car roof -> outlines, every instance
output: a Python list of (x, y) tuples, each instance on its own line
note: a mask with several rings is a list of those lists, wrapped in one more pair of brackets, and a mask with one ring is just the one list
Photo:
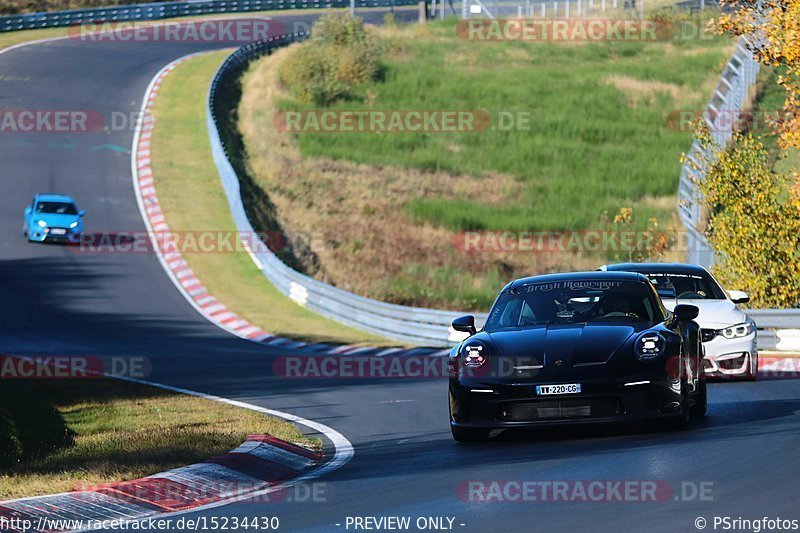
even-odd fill
[(58, 202), (63, 202), (74, 203), (74, 200), (70, 196), (50, 193), (45, 193), (41, 194), (37, 194), (36, 197), (39, 201)]
[(516, 279), (507, 285), (506, 288), (517, 287), (533, 283), (542, 283), (564, 281), (606, 280), (616, 280), (637, 281), (649, 283), (646, 277), (639, 273), (624, 271), (607, 272), (603, 271), (587, 271), (585, 272), (559, 273), (540, 275)]
[(622, 271), (635, 272), (646, 274), (653, 273), (661, 273), (668, 274), (672, 273), (679, 274), (694, 274), (698, 275), (707, 273), (706, 269), (699, 265), (682, 263), (620, 263), (616, 264), (606, 265), (601, 270), (618, 272)]

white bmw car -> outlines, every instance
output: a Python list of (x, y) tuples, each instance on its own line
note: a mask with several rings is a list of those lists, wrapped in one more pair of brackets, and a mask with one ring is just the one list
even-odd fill
[(750, 297), (742, 291), (725, 291), (711, 274), (701, 266), (676, 263), (625, 263), (604, 266), (599, 270), (637, 272), (647, 276), (656, 288), (665, 306), (671, 311), (678, 303), (695, 305), (701, 310), (696, 320), (701, 329), (702, 342), (705, 349), (705, 374), (711, 377), (754, 380), (758, 373), (758, 356), (756, 344), (756, 324), (736, 305), (748, 302)]

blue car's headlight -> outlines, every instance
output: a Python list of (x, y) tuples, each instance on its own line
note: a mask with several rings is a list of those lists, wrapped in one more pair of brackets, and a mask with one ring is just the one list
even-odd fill
[(635, 341), (634, 350), (637, 359), (641, 361), (648, 361), (655, 360), (664, 353), (666, 345), (666, 340), (659, 332), (645, 332)]
[(79, 225), (79, 221), (73, 221), (69, 226), (70, 229), (74, 229), (75, 228)]
[(43, 220), (38, 220), (37, 223), (38, 226), (43, 228), (46, 227), (47, 223)]

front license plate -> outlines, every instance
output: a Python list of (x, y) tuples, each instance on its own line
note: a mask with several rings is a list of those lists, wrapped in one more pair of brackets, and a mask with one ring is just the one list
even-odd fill
[(54, 228), (51, 230), (51, 234), (56, 235), (64, 235), (66, 234), (66, 230), (62, 228)]
[(536, 393), (541, 396), (548, 395), (573, 394), (577, 394), (581, 392), (581, 384), (561, 384), (557, 385), (544, 385), (536, 386)]

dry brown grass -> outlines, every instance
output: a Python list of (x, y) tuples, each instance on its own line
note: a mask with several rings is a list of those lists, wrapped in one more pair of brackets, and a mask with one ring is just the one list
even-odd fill
[(13, 464), (0, 465), (0, 500), (49, 494), (139, 478), (208, 459), (236, 448), (251, 434), (268, 434), (319, 449), (322, 442), (305, 436), (291, 423), (230, 405), (112, 379), (52, 380), (12, 380), (4, 385), (4, 395), (0, 418), (6, 431), (10, 428), (20, 444), (21, 455)]
[[(478, 201), (479, 205), (516, 206), (532, 186), (510, 174), (481, 175), (481, 164), (469, 175), (354, 163), (338, 159), (302, 157), (297, 137), (277, 132), (273, 119), (277, 109), (292, 101), (279, 85), (278, 66), (289, 52), (284, 50), (255, 64), (243, 81), (243, 98), (239, 107), (239, 125), (245, 144), (249, 175), (270, 196), (276, 220), (288, 234), (312, 236), (310, 257), (299, 257), (307, 272), (320, 279), (363, 295), (397, 303), (436, 307), (481, 309), (487, 305), (486, 297), (513, 277), (555, 271), (593, 269), (612, 258), (629, 260), (604, 251), (517, 250), (502, 252), (465, 253), (460, 246), (464, 237), (447, 226), (420, 222), (426, 218), (409, 218), (422, 199)], [(623, 94), (631, 106), (646, 110), (650, 102), (665, 109), (702, 107), (711, 91), (701, 91), (689, 80), (689, 90), (679, 83), (630, 76), (630, 68), (611, 76), (613, 70), (604, 69), (594, 77)], [(487, 68), (487, 62), (521, 66), (549, 58), (539, 48), (522, 46), (499, 49), (475, 47), (468, 49), (449, 46), (439, 52), (444, 63), (462, 73)], [(381, 36), (387, 44), (386, 58), (401, 63), (420, 51), (412, 45), (422, 39), (427, 44), (453, 41), (441, 27), (436, 32), (429, 26), (382, 28)], [(657, 212), (663, 230), (678, 230), (669, 214), (675, 212), (673, 195), (644, 197), (631, 202), (639, 218)], [(580, 225), (570, 223), (566, 214), (566, 224), (534, 225), (530, 227), (621, 229), (608, 222), (615, 213), (598, 207), (596, 216)], [(439, 154), (459, 153), (464, 147), (455, 142), (441, 144)], [(357, 138), (332, 135), (330, 139), (349, 145), (359, 144)], [(366, 103), (382, 101), (377, 88), (367, 90)], [(364, 146), (374, 146), (368, 133), (352, 133), (366, 139)], [(461, 204), (442, 203), (456, 211)], [(503, 227), (487, 222), (484, 227)], [(710, 45), (702, 50), (719, 51)], [(587, 185), (601, 181), (586, 179)], [(678, 259), (679, 250), (669, 258)], [(376, 159), (362, 156), (360, 161)]]
[(685, 99), (687, 96), (682, 88), (676, 84), (666, 83), (658, 81), (648, 80), (643, 80), (621, 75), (609, 75), (604, 78), (603, 82), (609, 84), (625, 94), (630, 107), (635, 108), (641, 105), (649, 105), (658, 95), (665, 94), (672, 98), (676, 102)]
[(245, 142), (249, 172), (270, 197), (277, 211), (277, 218), (288, 234), (313, 236), (309, 244), (318, 261), (309, 266), (317, 278), (363, 295), (407, 304), (445, 306), (449, 303), (444, 295), (432, 294), (409, 303), (391, 292), (391, 280), (402, 275), (408, 265), (424, 265), (431, 269), (456, 267), (471, 278), (471, 284), (477, 288), (488, 275), (497, 274), (503, 280), (539, 272), (567, 269), (595, 268), (598, 260), (570, 254), (518, 252), (500, 253), (466, 253), (458, 247), (459, 234), (445, 228), (415, 223), (407, 217), (403, 208), (408, 201), (421, 197), (477, 199), (486, 204), (500, 204), (520, 193), (522, 187), (513, 176), (496, 174), (479, 177), (355, 163), (321, 158), (303, 158), (293, 136), (277, 131), (273, 124), (277, 100), (287, 97), (278, 80), (278, 65), (292, 50), (284, 49), (255, 64), (243, 81), (243, 97), (239, 109), (239, 126)]

